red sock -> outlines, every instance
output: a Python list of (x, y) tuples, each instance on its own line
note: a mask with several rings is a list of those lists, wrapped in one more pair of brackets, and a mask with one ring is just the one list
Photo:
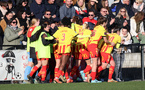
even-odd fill
[(65, 72), (65, 78), (68, 79), (69, 79), (69, 77), (68, 72)]
[(32, 77), (34, 73), (38, 70), (38, 67), (36, 66), (34, 66), (30, 73), (31, 78)]
[(42, 66), (42, 74), (41, 81), (45, 81), (46, 75), (47, 70), (46, 72), (47, 69), (47, 64), (46, 66)]
[(70, 77), (71, 76), (72, 78), (75, 74), (78, 68), (78, 66), (74, 66), (71, 71)]
[(56, 77), (58, 78), (62, 75), (63, 71), (61, 70), (59, 70)]
[(41, 77), (42, 73), (42, 67), (37, 76)]
[(98, 69), (98, 73), (100, 73), (103, 69), (101, 65)]
[(89, 71), (93, 68), (89, 65), (88, 64), (84, 70), (84, 73), (91, 72)]
[(93, 80), (95, 80), (96, 74), (96, 72), (91, 72), (92, 81)]
[(112, 76), (114, 72), (115, 67), (114, 66), (110, 66), (109, 71), (109, 75), (108, 79), (112, 79)]
[(54, 76), (56, 77), (59, 70), (59, 68), (55, 68), (54, 73), (55, 71), (55, 75)]
[(64, 72), (63, 70), (61, 75), (64, 76)]

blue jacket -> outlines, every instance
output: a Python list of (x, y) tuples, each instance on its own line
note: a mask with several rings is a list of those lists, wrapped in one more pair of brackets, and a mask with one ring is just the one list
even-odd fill
[(37, 19), (38, 18), (41, 19), (41, 18), (44, 14), (45, 10), (45, 5), (43, 4), (38, 5), (35, 0), (33, 0), (33, 1), (30, 6), (30, 11), (33, 12), (33, 13)]

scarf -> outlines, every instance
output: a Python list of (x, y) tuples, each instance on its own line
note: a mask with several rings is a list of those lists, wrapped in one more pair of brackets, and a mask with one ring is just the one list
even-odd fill
[(140, 25), (141, 21), (137, 22), (136, 23), (136, 33), (139, 33), (140, 31)]
[(18, 28), (18, 26), (14, 26), (16, 27), (9, 25), (7, 26), (14, 30), (17, 30)]

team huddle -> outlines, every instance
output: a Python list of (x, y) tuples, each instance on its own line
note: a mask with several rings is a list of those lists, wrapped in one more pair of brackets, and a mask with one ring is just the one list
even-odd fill
[[(99, 81), (100, 72), (105, 69), (106, 69), (108, 64), (110, 64), (109, 71), (108, 82), (118, 82), (113, 79), (112, 78), (113, 72), (114, 74), (115, 63), (112, 56), (111, 57), (111, 53), (114, 47), (119, 48), (121, 42), (121, 38), (119, 35), (119, 28), (115, 27), (111, 30), (112, 32), (113, 33), (108, 33), (106, 29), (107, 19), (103, 17), (100, 18), (97, 23), (93, 30), (89, 30), (89, 27), (87, 22), (82, 23), (81, 19), (77, 18), (71, 24), (71, 20), (68, 18), (64, 17), (61, 22), (61, 25), (59, 26), (57, 31), (51, 36), (49, 33), (49, 27), (50, 27), (49, 23), (45, 22), (38, 26), (39, 24), (39, 20), (37, 19), (32, 19), (31, 26), (28, 31), (27, 36), (28, 39), (27, 44), (27, 51), (30, 56), (28, 66), (33, 67), (31, 71), (27, 76), (30, 83), (33, 83), (33, 79), (35, 78), (35, 81), (39, 83), (45, 83), (46, 81), (47, 72), (53, 72), (55, 73), (49, 76), (51, 77), (55, 84), (56, 83), (72, 83), (74, 80), (74, 76), (76, 76), (79, 78), (83, 79), (83, 81), (94, 83), (100, 83), (103, 81)], [(52, 65), (52, 63), (53, 55), (54, 55), (56, 63)], [(79, 66), (85, 66), (85, 69), (79, 71)], [(68, 70), (69, 66), (71, 66), (71, 71)], [(70, 59), (74, 59), (72, 63)], [(85, 61), (85, 64), (80, 62)], [(37, 72), (38, 70), (38, 74), (34, 74)]]

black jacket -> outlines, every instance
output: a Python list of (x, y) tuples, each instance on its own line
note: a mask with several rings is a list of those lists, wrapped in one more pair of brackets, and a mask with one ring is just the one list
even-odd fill
[(128, 23), (128, 24), (129, 25), (125, 26), (129, 28), (130, 22), (130, 20), (127, 20), (125, 17), (124, 19), (122, 15), (120, 18), (116, 17), (115, 20), (114, 24), (118, 26), (120, 28), (124, 27), (123, 26), (124, 21), (126, 20)]
[(55, 15), (56, 15), (56, 18), (54, 18), (54, 21), (57, 21), (58, 23), (59, 19), (59, 6), (58, 8), (57, 4), (53, 3), (55, 4), (49, 4), (46, 0), (45, 5), (45, 9), (49, 11), (50, 11), (52, 16)]
[(134, 16), (134, 14), (132, 10), (132, 6), (130, 5), (123, 4), (121, 0), (120, 1), (117, 5), (116, 10), (116, 15), (117, 15), (120, 9), (124, 7), (124, 9), (125, 7), (127, 11), (130, 18), (133, 16)]
[(42, 19), (40, 18), (44, 15), (45, 9), (45, 5), (44, 4), (40, 4), (40, 5), (36, 3), (36, 1), (35, 0), (31, 3), (30, 7), (30, 11), (34, 13), (32, 14), (34, 14), (36, 18)]

